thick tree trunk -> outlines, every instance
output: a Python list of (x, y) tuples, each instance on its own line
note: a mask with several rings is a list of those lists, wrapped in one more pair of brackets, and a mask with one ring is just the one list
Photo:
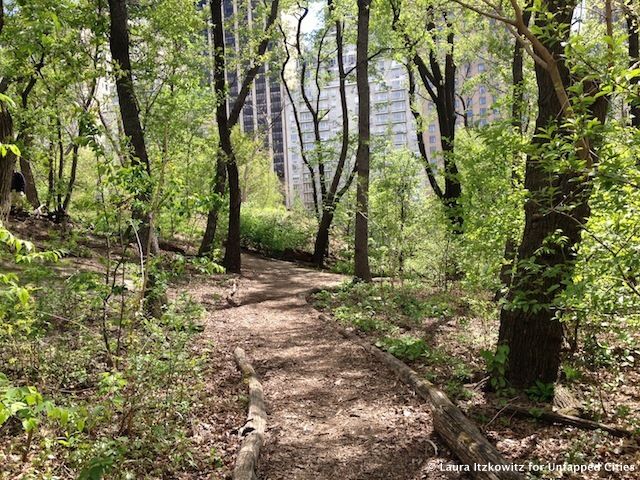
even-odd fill
[(450, 32), (447, 37), (447, 42), (451, 49), (450, 53), (445, 56), (444, 77), (440, 85), (436, 85), (439, 100), (436, 105), (441, 138), (441, 143), (444, 166), (444, 178), (445, 186), (443, 194), (443, 200), (454, 234), (462, 234), (463, 218), (460, 202), (462, 191), (457, 167), (454, 155), (456, 120), (455, 104), (456, 78), (456, 68), (453, 56), (454, 34)]
[[(0, 154), (0, 221), (6, 220), (9, 214), (11, 207), (11, 185), (16, 157), (9, 149), (4, 156)], [(0, 102), (0, 143), (5, 144), (12, 144), (14, 140), (13, 137), (13, 123), (11, 115), (4, 102)]]
[[(586, 171), (568, 170), (558, 171), (559, 165), (549, 165), (548, 161), (560, 163), (561, 158), (547, 160), (534, 152), (527, 157), (524, 188), (531, 194), (525, 205), (525, 225), (523, 237), (518, 249), (517, 258), (511, 289), (507, 297), (509, 307), (501, 310), (498, 345), (507, 345), (509, 349), (506, 377), (512, 386), (519, 388), (530, 386), (538, 380), (547, 383), (556, 382), (559, 367), (563, 330), (554, 301), (557, 295), (565, 288), (563, 282), (570, 278), (583, 227), (590, 214), (588, 201), (591, 193), (591, 182)], [(541, 133), (550, 126), (556, 125), (556, 135), (564, 137), (563, 141), (572, 142), (570, 135), (559, 128), (563, 120), (564, 111), (555, 91), (552, 75), (536, 63), (536, 75), (538, 87), (538, 114), (535, 131)], [(563, 62), (563, 50), (576, 1), (548, 2), (546, 6), (553, 15), (552, 25), (541, 19), (538, 27), (558, 33), (558, 38), (545, 38), (542, 43), (555, 57), (564, 87), (570, 86), (569, 72)], [(601, 96), (595, 103), (591, 115), (603, 123), (606, 114), (607, 99)], [(534, 146), (543, 147), (549, 140), (541, 136), (534, 136)], [(578, 153), (581, 146), (575, 145)]]
[(356, 173), (357, 191), (356, 196), (354, 273), (357, 280), (368, 282), (372, 280), (369, 263), (368, 244), (369, 237), (368, 228), (368, 207), (370, 156), (370, 89), (368, 75), (368, 55), (370, 10), (371, 0), (358, 0), (358, 18), (356, 64), (356, 78), (359, 104), (358, 109), (358, 124), (359, 138), (356, 159)]

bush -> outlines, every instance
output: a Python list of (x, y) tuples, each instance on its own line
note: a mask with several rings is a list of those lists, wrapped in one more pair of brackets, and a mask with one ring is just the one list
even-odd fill
[(312, 219), (299, 212), (289, 211), (283, 208), (262, 208), (247, 206), (242, 209), (241, 224), (241, 243), (243, 247), (253, 249), (268, 255), (281, 255), (287, 251), (311, 251), (315, 225)]

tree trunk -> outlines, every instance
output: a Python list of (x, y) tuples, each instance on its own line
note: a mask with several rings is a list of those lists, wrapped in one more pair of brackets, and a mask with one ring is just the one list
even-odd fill
[[(591, 193), (591, 180), (584, 170), (579, 171), (566, 169), (559, 171), (534, 152), (528, 156), (526, 163), (525, 186), (530, 195), (525, 205), (525, 225), (523, 237), (518, 249), (517, 258), (511, 289), (507, 297), (508, 308), (503, 307), (500, 317), (499, 345), (509, 346), (506, 378), (513, 387), (522, 388), (532, 385), (538, 380), (548, 384), (556, 381), (559, 367), (563, 330), (554, 301), (556, 297), (565, 288), (563, 282), (570, 278), (583, 227), (590, 214), (588, 201)], [(545, 31), (556, 32), (557, 37), (541, 39), (542, 43), (554, 56), (565, 89), (570, 86), (569, 72), (563, 61), (564, 45), (570, 32), (569, 26), (575, 6), (575, 0), (558, 2), (547, 2), (546, 6), (552, 15), (551, 20), (542, 18), (537, 26)], [(538, 114), (535, 133), (541, 133), (550, 126), (556, 126), (556, 135), (563, 137), (562, 141), (572, 142), (570, 132), (561, 132), (564, 111), (556, 93), (551, 74), (536, 62), (536, 75), (538, 87)], [(606, 114), (607, 99), (601, 96), (594, 104), (591, 114), (603, 123)], [(532, 144), (542, 148), (550, 139), (535, 135)], [(588, 94), (595, 94), (594, 89), (585, 88)], [(572, 205), (566, 205), (567, 199), (571, 199)]]
[(31, 166), (31, 162), (26, 158), (22, 154), (19, 161), (21, 172), (25, 179), (25, 193), (28, 201), (33, 208), (36, 209), (40, 206), (40, 202), (36, 184)]
[[(635, 15), (633, 11), (629, 10), (627, 13), (626, 17), (628, 32), (628, 47), (630, 68), (638, 68), (637, 64), (640, 60), (639, 24), (639, 20), (637, 15)], [(640, 128), (640, 102), (637, 98), (630, 101), (631, 125), (637, 128)], [(640, 83), (640, 79), (636, 76), (631, 81), (632, 85), (637, 85)], [(631, 6), (628, 7), (630, 10)]]
[(77, 175), (77, 169), (79, 157), (79, 144), (74, 142), (72, 149), (72, 159), (70, 175), (66, 191), (64, 200), (62, 206), (62, 215), (67, 216)]
[(229, 186), (229, 213), (228, 228), (223, 265), (228, 272), (240, 273), (241, 269), (240, 225), (241, 203), (241, 194), (239, 182), (239, 175), (238, 168), (233, 151), (226, 152), (227, 162), (227, 170)]
[[(129, 49), (130, 49), (126, 0), (109, 0), (109, 6), (111, 23), (110, 28), (110, 51), (116, 70), (116, 86), (123, 129), (130, 143), (130, 160), (133, 165), (138, 167), (142, 170), (151, 178), (151, 167), (147, 152), (136, 99), (134, 89)], [(135, 208), (131, 214), (140, 224), (138, 232), (142, 256), (144, 260), (146, 279), (143, 289), (144, 303), (146, 311), (151, 315), (157, 318), (161, 313), (161, 306), (165, 303), (166, 299), (163, 292), (158, 292), (156, 288), (157, 284), (150, 260), (154, 256), (159, 254), (158, 240), (153, 223), (153, 204), (151, 181), (135, 196), (139, 203), (143, 204), (145, 209)]]
[[(201, 256), (209, 256), (213, 252), (215, 237), (217, 229), (220, 207), (218, 206), (222, 203), (226, 185), (226, 165), (223, 156), (219, 153), (216, 162), (216, 174), (214, 182), (214, 197), (213, 201), (217, 202), (217, 206), (210, 209), (208, 213), (206, 228), (198, 253)], [(219, 146), (219, 151), (221, 150)]]
[[(132, 164), (144, 170), (149, 177), (151, 177), (151, 170), (134, 90), (129, 49), (128, 16), (126, 0), (109, 0), (109, 6), (111, 22), (110, 31), (110, 51), (116, 67), (116, 86), (124, 134), (130, 142)], [(151, 225), (152, 214), (135, 209), (134, 216), (141, 224), (140, 231), (140, 237), (144, 256), (153, 255), (159, 253), (158, 243), (155, 232)], [(152, 197), (151, 188), (147, 187), (140, 192), (137, 199), (151, 209)]]
[(356, 55), (356, 80), (359, 103), (358, 108), (358, 124), (359, 138), (356, 156), (357, 184), (355, 226), (355, 253), (354, 260), (355, 278), (360, 281), (371, 282), (371, 276), (369, 263), (368, 246), (369, 235), (368, 230), (368, 207), (370, 156), (370, 89), (368, 75), (368, 55), (370, 10), (371, 0), (358, 0), (357, 50)]
[[(0, 221), (7, 220), (11, 207), (11, 185), (16, 158), (16, 156), (7, 148), (6, 155), (0, 155)], [(13, 123), (11, 115), (7, 107), (4, 102), (0, 102), (0, 143), (5, 144), (13, 144)]]
[(335, 206), (325, 204), (316, 235), (314, 245), (314, 250), (312, 260), (315, 265), (320, 268), (322, 267), (328, 250), (329, 244), (330, 229), (334, 216)]
[[(222, 8), (222, 0), (211, 0), (210, 4), (212, 24), (213, 62), (213, 85), (216, 98), (216, 121), (219, 134), (216, 165), (216, 172), (213, 191), (216, 204), (212, 206), (209, 212), (204, 236), (199, 251), (199, 255), (207, 255), (212, 252), (217, 228), (221, 198), (224, 194), (227, 175), (228, 152), (232, 150), (230, 143), (231, 130), (229, 125), (225, 86), (225, 54), (224, 31)], [(223, 147), (223, 143), (229, 143), (228, 147)]]
[[(241, 191), (239, 184), (239, 175), (238, 168), (231, 143), (231, 131), (238, 121), (247, 96), (258, 72), (264, 63), (264, 58), (269, 42), (269, 36), (265, 35), (258, 45), (255, 54), (255, 58), (242, 81), (236, 98), (230, 111), (227, 110), (225, 76), (226, 67), (225, 60), (224, 28), (222, 10), (222, 0), (210, 0), (210, 4), (212, 20), (214, 87), (217, 102), (216, 111), (216, 121), (218, 125), (219, 137), (219, 154), (223, 155), (228, 177), (230, 194), (229, 205), (229, 226), (223, 264), (228, 271), (240, 273), (241, 268), (240, 227)], [(215, 205), (209, 213), (207, 223), (208, 236), (207, 241), (201, 245), (200, 251), (210, 252), (217, 225), (219, 206)], [(265, 31), (269, 31), (277, 20), (279, 9), (279, 0), (272, 0), (270, 10), (265, 23)], [(223, 176), (219, 173), (221, 167), (218, 159), (216, 171), (215, 189), (219, 191), (224, 190), (219, 186)]]

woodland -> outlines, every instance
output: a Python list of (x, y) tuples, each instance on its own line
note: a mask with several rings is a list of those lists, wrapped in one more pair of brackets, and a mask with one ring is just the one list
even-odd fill
[[(0, 480), (29, 479), (556, 479), (640, 479), (640, 1), (631, 0), (0, 0)], [(293, 195), (290, 174), (277, 171), (269, 129), (248, 129), (245, 116), (264, 76), (280, 89), (285, 137), (285, 170), (295, 149), (311, 199)], [(378, 132), (373, 125), (384, 62), (400, 67), (413, 148), (395, 143), (394, 131)], [(480, 89), (490, 101), (479, 115), (473, 107)], [(338, 118), (330, 135), (324, 134), (330, 113)], [(328, 107), (321, 92), (330, 86), (335, 95)]]

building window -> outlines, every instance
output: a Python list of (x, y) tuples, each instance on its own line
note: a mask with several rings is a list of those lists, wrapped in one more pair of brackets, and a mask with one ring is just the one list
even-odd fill
[(431, 135), (430, 137), (429, 135), (429, 143), (431, 143), (432, 144), (436, 142), (436, 137), (435, 135)]
[(480, 85), (478, 90), (481, 95), (484, 95), (486, 92), (486, 87), (482, 85)]
[(436, 128), (435, 124), (430, 124), (428, 128), (429, 133), (435, 133), (436, 129)]
[(401, 112), (395, 112), (391, 114), (391, 120), (394, 122), (404, 122), (406, 119), (405, 112), (403, 111)]
[(485, 71), (485, 64), (483, 63), (478, 63), (477, 69), (478, 67), (478, 72), (481, 73)]
[(404, 101), (395, 101), (391, 106), (392, 111), (403, 111), (406, 109), (406, 105)]
[(388, 96), (386, 92), (377, 92), (379, 93), (375, 93), (374, 100), (377, 102), (386, 102), (388, 98)]
[(486, 99), (487, 101), (486, 97), (482, 96), (479, 99), (479, 104), (482, 105), (486, 105)]

